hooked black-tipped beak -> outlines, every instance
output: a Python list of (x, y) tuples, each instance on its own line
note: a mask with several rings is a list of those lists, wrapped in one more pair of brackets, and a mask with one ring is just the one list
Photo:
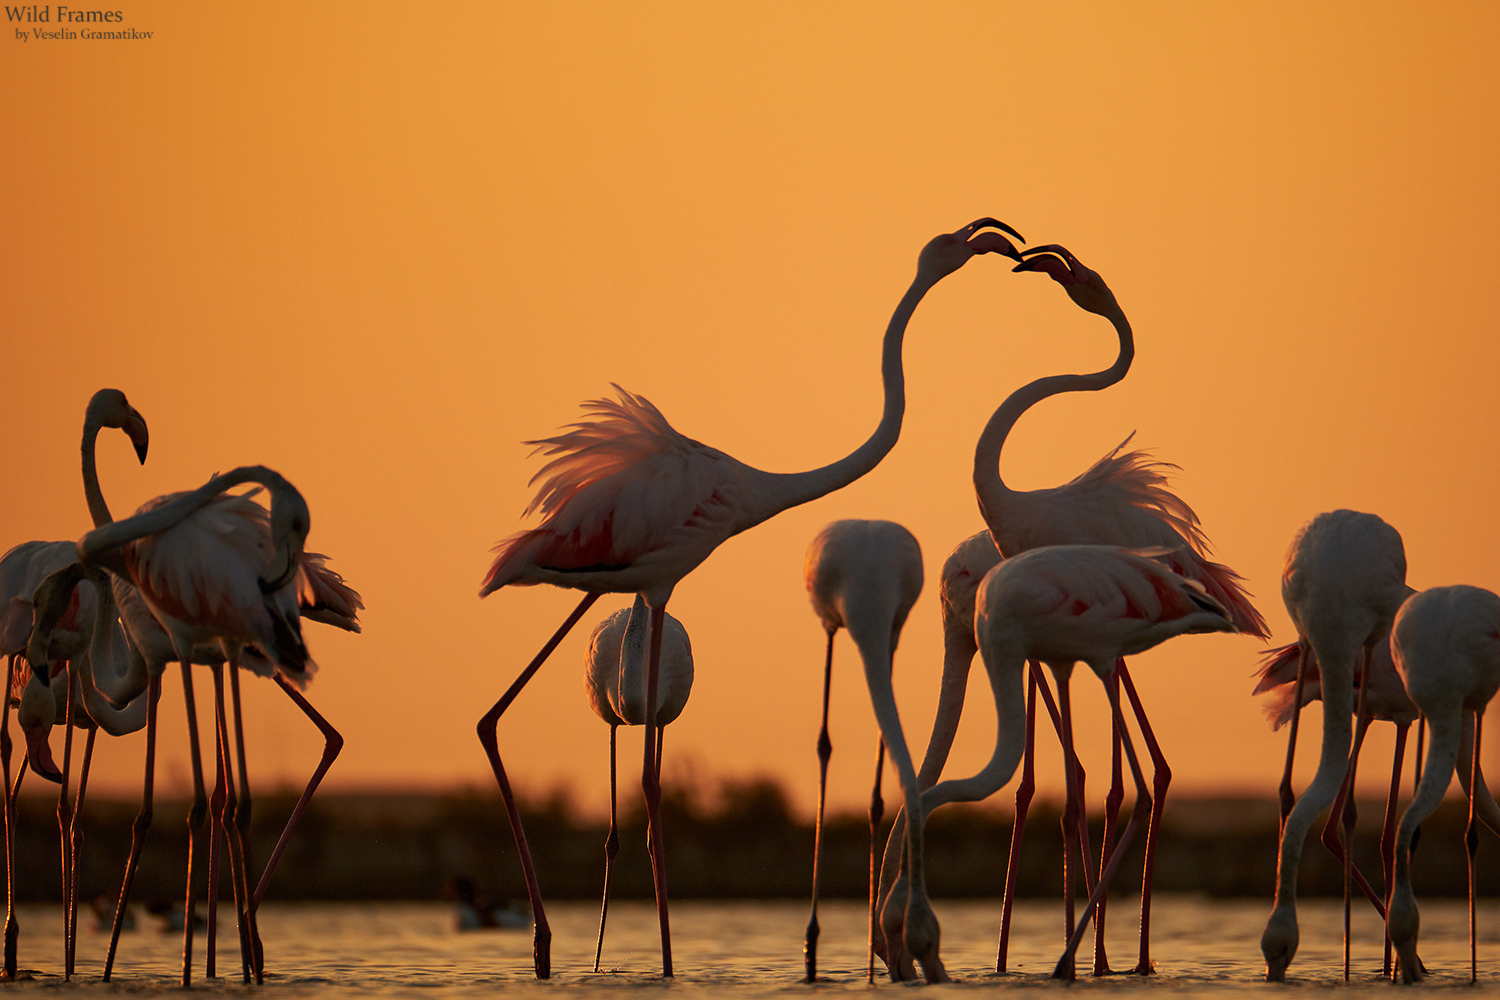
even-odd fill
[(1014, 229), (1006, 224), (991, 217), (985, 217), (975, 221), (965, 228), (966, 232), (971, 234), (985, 228), (995, 228), (1013, 237), (1022, 243), (1026, 242), (1025, 238)]
[(124, 428), (132, 443), (140, 464), (144, 464), (146, 460), (149, 442), (149, 432), (146, 422), (139, 412), (132, 408), (130, 418)]

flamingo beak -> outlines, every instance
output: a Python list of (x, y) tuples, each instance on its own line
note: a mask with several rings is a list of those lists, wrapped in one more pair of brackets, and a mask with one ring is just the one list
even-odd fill
[(960, 231), (960, 235), (966, 238), (981, 229), (988, 228), (996, 228), (1009, 235), (1024, 244), (1026, 241), (1024, 237), (1011, 227), (1000, 221), (990, 217), (984, 217), (973, 222)]
[(62, 774), (53, 760), (48, 739), (50, 726), (36, 726), (26, 729), (25, 734), (27, 746), (27, 763), (41, 777), (51, 782), (61, 784)]
[(146, 461), (149, 442), (149, 434), (146, 422), (139, 412), (132, 408), (130, 415), (123, 428), (133, 445), (141, 465)]

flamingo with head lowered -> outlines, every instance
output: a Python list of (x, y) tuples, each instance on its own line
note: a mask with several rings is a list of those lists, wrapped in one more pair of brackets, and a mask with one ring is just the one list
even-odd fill
[(596, 598), (608, 592), (641, 594), (653, 613), (647, 676), (647, 720), (642, 782), (653, 844), (653, 879), (662, 934), (664, 976), (672, 975), (663, 851), (659, 815), (660, 790), (655, 771), (655, 707), (665, 607), (677, 583), (726, 540), (784, 511), (842, 488), (872, 470), (897, 442), (905, 409), (902, 344), (907, 323), (930, 287), (980, 253), (997, 252), (1017, 258), (1013, 245), (990, 227), (1021, 237), (998, 221), (986, 218), (930, 241), (920, 254), (916, 276), (892, 316), (882, 344), (883, 413), (874, 433), (848, 456), (821, 468), (792, 474), (766, 473), (678, 433), (646, 399), (619, 389), (619, 400), (597, 400), (584, 404), (589, 417), (561, 435), (532, 443), (554, 458), (537, 475), (545, 480), (528, 510), (546, 514), (543, 524), (502, 541), (480, 591), (481, 598), (503, 587), (546, 583), (585, 592), (577, 608), (479, 723), (478, 734), (500, 786), (522, 861), (534, 916), (536, 977), (550, 977), (550, 932), (525, 836), (498, 750), (498, 718)]

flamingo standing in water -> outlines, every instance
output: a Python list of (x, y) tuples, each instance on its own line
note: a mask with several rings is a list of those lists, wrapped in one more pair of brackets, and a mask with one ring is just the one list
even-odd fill
[[(611, 794), (610, 827), (606, 842), (606, 866), (594, 971), (600, 971), (612, 867), (618, 852), (616, 774), (616, 739), (619, 726), (643, 725), (646, 718), (644, 672), (649, 613), (643, 599), (638, 594), (631, 608), (618, 610), (599, 623), (590, 639), (585, 668), (585, 688), (594, 711), (610, 728), (610, 782)], [(656, 768), (659, 780), (664, 729), (680, 715), (690, 695), (694, 673), (690, 639), (680, 621), (670, 614), (666, 616), (667, 635), (663, 638), (656, 715)], [(647, 844), (653, 854), (655, 844)]]
[[(826, 720), (834, 634), (841, 628), (847, 629), (859, 650), (882, 739), (881, 757), (888, 751), (900, 779), (907, 817), (906, 856), (912, 887), (909, 900), (925, 902), (921, 792), (901, 725), (892, 683), (893, 657), (902, 627), (922, 588), (923, 569), (919, 544), (907, 529), (890, 521), (840, 520), (827, 525), (811, 542), (805, 562), (805, 578), (813, 606), (827, 633), (822, 733), (819, 740), (820, 781), (818, 841), (826, 796), (826, 768), (831, 751)], [(904, 951), (917, 959), (928, 982), (949, 981), (939, 957), (939, 926), (934, 914), (919, 902), (904, 914)], [(873, 980), (877, 892), (875, 863), (877, 810), (872, 804), (871, 819), (869, 977)], [(806, 982), (816, 979), (818, 843), (815, 839), (813, 910), (806, 937)], [(892, 979), (911, 978), (906, 969), (890, 964)], [(879, 801), (880, 768), (877, 762), (874, 803)]]
[[(1267, 630), (1233, 569), (1207, 559), (1208, 545), (1193, 509), (1168, 489), (1162, 470), (1176, 467), (1152, 461), (1144, 451), (1121, 453), (1128, 439), (1067, 485), (1020, 492), (1007, 487), (999, 472), (1000, 453), (1015, 422), (1034, 404), (1062, 392), (1101, 390), (1123, 379), (1135, 355), (1131, 325), (1104, 280), (1061, 246), (1049, 245), (1022, 251), (1026, 259), (1013, 270), (1044, 272), (1063, 287), (1077, 306), (1111, 321), (1119, 340), (1118, 356), (1111, 367), (1088, 375), (1057, 375), (1036, 380), (1012, 393), (991, 416), (976, 445), (973, 476), (980, 509), (999, 552), (1007, 558), (1040, 546), (1093, 544), (1166, 550), (1162, 558), (1173, 572), (1197, 583), (1227, 611), (1237, 631), (1264, 638)], [(1150, 903), (1154, 853), (1170, 774), (1123, 661), (1116, 666), (1155, 767), (1143, 876), (1140, 954), (1135, 973), (1151, 973), (1149, 950)], [(1105, 853), (1123, 793), (1118, 765), (1107, 804)], [(1082, 803), (1069, 798), (1065, 811), (1064, 838), (1070, 842), (1082, 818)], [(1102, 912), (1096, 928), (1095, 974), (1106, 973)], [(1071, 898), (1072, 878), (1065, 872), (1065, 894)], [(1076, 763), (1070, 753), (1065, 766), (1070, 775)], [(1065, 858), (1072, 857), (1073, 844), (1065, 844)]]
[[(1053, 976), (1072, 979), (1073, 954), (1129, 843), (1148, 814), (1143, 804), (1151, 797), (1120, 711), (1118, 659), (1147, 650), (1173, 636), (1191, 633), (1236, 631), (1229, 612), (1195, 581), (1184, 579), (1162, 564), (1160, 550), (1128, 550), (1106, 546), (1052, 546), (1030, 550), (1000, 563), (985, 576), (976, 598), (976, 636), (989, 678), (997, 714), (996, 748), (990, 761), (974, 777), (944, 781), (921, 794), (921, 806), (927, 812), (952, 801), (980, 801), (1007, 784), (1024, 754), (1028, 728), (1021, 679), (1029, 659), (1050, 666), (1057, 680), (1065, 759), (1074, 760), (1068, 682), (1073, 666), (1080, 660), (1087, 663), (1104, 684), (1136, 785), (1138, 799), (1118, 847), (1100, 872), (1081, 921), (1075, 924), (1069, 912), (1070, 938)], [(913, 886), (908, 912), (920, 912), (929, 906)], [(1076, 799), (1075, 770), (1068, 768), (1069, 799)]]
[[(128, 580), (171, 639), (176, 659), (191, 663), (198, 648), (217, 642), (226, 661), (272, 676), (325, 735), (325, 752), (273, 852), (254, 894), (245, 893), (243, 929), (253, 941), (255, 911), (290, 833), (343, 743), (339, 734), (318, 715), (300, 694), (315, 668), (301, 640), (299, 586), (307, 586), (303, 546), (311, 517), (301, 496), (283, 477), (263, 467), (245, 467), (215, 478), (198, 490), (150, 500), (134, 517), (97, 528), (78, 541), (79, 562), (101, 566)], [(164, 658), (145, 656), (149, 667), (146, 772), (142, 810), (136, 821), (116, 921), (118, 930), (151, 816), (154, 763), (155, 710)], [(272, 497), (271, 514), (245, 497), (226, 496), (224, 491), (248, 481), (269, 486)], [(221, 768), (228, 774), (226, 724), (221, 696), (217, 716)], [(260, 977), (259, 949), (250, 961)]]
[(919, 256), (917, 274), (888, 324), (882, 347), (883, 413), (875, 432), (855, 451), (828, 466), (802, 473), (774, 474), (757, 470), (675, 431), (651, 403), (620, 388), (618, 401), (603, 399), (584, 404), (591, 419), (576, 423), (571, 431), (533, 443), (554, 459), (537, 474), (546, 479), (526, 513), (539, 510), (547, 516), (541, 525), (503, 540), (480, 590), (481, 598), (504, 586), (548, 583), (585, 592), (575, 610), (476, 727), (500, 788), (521, 857), (534, 917), (534, 965), (537, 978), (550, 977), (550, 932), (528, 846), (498, 749), (498, 720), (553, 649), (603, 592), (641, 593), (652, 613), (648, 662), (643, 783), (653, 853), (653, 879), (662, 934), (664, 977), (672, 974), (663, 849), (659, 815), (660, 788), (655, 773), (655, 711), (665, 606), (676, 584), (726, 540), (788, 509), (842, 488), (872, 470), (898, 441), (905, 405), (901, 352), (905, 328), (927, 290), (979, 253), (998, 252), (1019, 259), (1014, 247), (1001, 234), (979, 231), (991, 226), (1023, 239), (1005, 225), (987, 217), (929, 242)]
[(1426, 763), (1416, 795), (1402, 817), (1397, 842), (1395, 878), (1387, 916), (1387, 933), (1394, 947), (1403, 983), (1417, 982), (1424, 974), (1416, 955), (1420, 917), (1411, 884), (1410, 859), (1412, 840), (1417, 826), (1430, 815), (1442, 799), (1456, 767), (1464, 715), (1473, 717), (1472, 755), (1469, 760), (1470, 812), (1466, 843), (1468, 857), (1471, 983), (1477, 980), (1477, 937), (1475, 904), (1476, 792), (1481, 783), (1478, 766), (1483, 714), (1500, 685), (1500, 597), (1490, 591), (1465, 585), (1428, 589), (1408, 599), (1398, 611), (1393, 628), (1393, 656), (1412, 700), (1423, 713), (1431, 730)]
[[(1318, 814), (1330, 804), (1347, 778), (1352, 788), (1351, 716), (1355, 714), (1353, 677), (1357, 658), (1363, 675), (1369, 675), (1373, 650), (1389, 631), (1394, 617), (1409, 591), (1405, 584), (1406, 560), (1400, 534), (1376, 515), (1341, 509), (1318, 515), (1300, 529), (1289, 547), (1282, 579), (1283, 599), (1297, 629), (1303, 668), (1317, 661), (1323, 705), (1322, 749), (1316, 775), (1284, 819), (1279, 850), (1275, 903), (1261, 939), (1267, 981), (1282, 981), (1298, 947), (1296, 886), (1306, 834)], [(1351, 858), (1352, 815), (1345, 813), (1346, 914)], [(1290, 794), (1291, 751), (1296, 742), (1293, 728), (1282, 786), (1284, 801)], [(1301, 698), (1294, 695), (1292, 720), (1295, 728)], [(1346, 915), (1345, 971), (1348, 977), (1348, 939)], [(1362, 703), (1358, 713), (1361, 729), (1367, 714)]]

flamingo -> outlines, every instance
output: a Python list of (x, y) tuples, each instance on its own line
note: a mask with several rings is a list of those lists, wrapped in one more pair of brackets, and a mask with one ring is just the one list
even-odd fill
[[(940, 606), (945, 649), (938, 706), (924, 758), (917, 774), (917, 785), (924, 790), (936, 784), (948, 759), (961, 717), (971, 665), (978, 648), (974, 625), (975, 601), (980, 582), (1001, 559), (988, 529), (973, 534), (958, 544), (943, 564), (940, 580)], [(1019, 867), (1021, 837), (1035, 788), (1033, 756), (1027, 753), (1016, 795), (1012, 836), (1002, 908), (997, 973), (1005, 973), (1009, 931)], [(898, 814), (888, 839), (881, 868), (880, 898), (884, 900), (897, 876), (905, 843), (905, 811)], [(1042, 683), (1041, 694), (1054, 727), (1061, 740), (1061, 722), (1049, 689)], [(1037, 676), (1029, 678), (1027, 701), (1028, 726), (1034, 715)], [(1093, 879), (1084, 855), (1086, 885), (1092, 893)], [(1077, 779), (1082, 790), (1085, 775), (1081, 764), (1077, 766)], [(899, 928), (892, 913), (892, 931)], [(877, 948), (884, 938), (876, 936)], [(892, 957), (881, 950), (882, 958)]]
[[(1366, 706), (1365, 725), (1355, 728), (1353, 756), (1357, 758), (1370, 720), (1392, 721), (1396, 728), (1391, 780), (1380, 839), (1384, 883), (1387, 893), (1392, 885), (1399, 788), (1409, 727), (1421, 717), (1408, 697), (1393, 662), (1389, 634), (1376, 645), (1370, 664), (1368, 681), (1361, 673), (1354, 678), (1354, 684)], [(1292, 643), (1267, 652), (1253, 694), (1269, 693), (1263, 705), (1266, 717), (1276, 731), (1292, 719), (1293, 712), (1321, 698), (1321, 677), (1314, 661), (1302, 672), (1300, 643)], [(1321, 837), (1324, 846), (1343, 864), (1345, 852), (1337, 834), (1350, 784), (1346, 778), (1331, 809)], [(1375, 894), (1357, 867), (1351, 865), (1353, 878), (1384, 919), (1385, 902)], [(1294, 802), (1288, 768), (1282, 788), (1283, 820)], [(1385, 941), (1384, 973), (1391, 972), (1390, 940)], [(1299, 676), (1303, 679), (1299, 706), (1296, 692)], [(1289, 740), (1288, 757), (1290, 762), (1295, 749)]]
[[(1146, 816), (1150, 793), (1120, 712), (1117, 660), (1141, 652), (1175, 636), (1192, 633), (1237, 631), (1229, 611), (1194, 581), (1183, 578), (1158, 561), (1169, 554), (1153, 549), (1133, 551), (1109, 546), (1052, 546), (1029, 550), (994, 567), (982, 581), (976, 599), (976, 639), (988, 673), (997, 714), (996, 748), (989, 762), (971, 778), (945, 780), (920, 795), (925, 814), (950, 801), (981, 801), (1008, 783), (1025, 751), (1028, 719), (1020, 682), (1029, 659), (1049, 665), (1057, 682), (1065, 759), (1073, 760), (1069, 681), (1073, 666), (1080, 660), (1089, 665), (1104, 684), (1136, 785), (1138, 801), (1118, 846), (1094, 886), (1081, 921), (1076, 926), (1069, 912), (1070, 940), (1053, 976), (1072, 979), (1073, 954), (1127, 847)], [(914, 886), (908, 904), (908, 919), (930, 907)], [(1068, 769), (1069, 798), (1074, 799), (1075, 771)]]
[(1392, 646), (1395, 664), (1405, 683), (1410, 698), (1423, 713), (1431, 729), (1426, 765), (1417, 793), (1401, 819), (1397, 842), (1395, 877), (1387, 917), (1387, 928), (1404, 984), (1420, 980), (1423, 971), (1416, 956), (1420, 917), (1411, 884), (1410, 855), (1415, 828), (1431, 814), (1443, 797), (1457, 762), (1464, 716), (1472, 714), (1474, 734), (1470, 761), (1470, 815), (1466, 843), (1468, 856), (1471, 983), (1477, 981), (1477, 950), (1475, 898), (1476, 801), (1474, 792), (1480, 785), (1478, 766), (1483, 714), (1500, 685), (1500, 595), (1470, 585), (1433, 588), (1407, 599), (1395, 617)]
[[(1045, 273), (1062, 286), (1077, 306), (1111, 321), (1120, 342), (1117, 358), (1110, 367), (1088, 375), (1059, 375), (1038, 379), (1012, 393), (991, 416), (975, 447), (974, 483), (980, 509), (1000, 553), (1008, 559), (1029, 549), (1050, 545), (1094, 544), (1167, 550), (1163, 557), (1172, 571), (1199, 584), (1226, 609), (1239, 632), (1266, 638), (1266, 626), (1231, 568), (1208, 559), (1208, 542), (1191, 507), (1168, 489), (1163, 471), (1177, 467), (1154, 461), (1142, 451), (1122, 452), (1128, 438), (1073, 481), (1058, 487), (1028, 491), (1010, 490), (999, 473), (1002, 446), (1017, 420), (1034, 404), (1062, 392), (1103, 390), (1124, 378), (1135, 355), (1131, 325), (1103, 278), (1061, 246), (1047, 245), (1023, 251), (1026, 259), (1012, 270)], [(1134, 972), (1144, 975), (1152, 971), (1149, 953), (1150, 897), (1155, 848), (1170, 774), (1123, 661), (1117, 668), (1155, 768), (1143, 876), (1140, 956)], [(1106, 853), (1122, 791), (1118, 764), (1106, 814)], [(1067, 842), (1082, 819), (1082, 803), (1068, 799), (1063, 826)], [(1109, 971), (1103, 953), (1102, 917), (1096, 929), (1095, 974)], [(1070, 754), (1065, 766), (1070, 772), (1076, 764)], [(1068, 843), (1064, 857), (1070, 857), (1074, 848)]]
[[(646, 715), (644, 700), (644, 670), (649, 612), (639, 594), (631, 608), (616, 611), (598, 624), (591, 637), (585, 665), (585, 687), (593, 711), (610, 727), (610, 780), (611, 794), (610, 827), (606, 843), (606, 867), (594, 972), (600, 971), (612, 867), (619, 848), (617, 828), (616, 761), (616, 730), (623, 725), (643, 725)], [(659, 778), (664, 728), (680, 715), (690, 695), (694, 673), (691, 645), (687, 632), (678, 619), (667, 614), (656, 709), (657, 739), (656, 767)]]
[(672, 976), (663, 849), (659, 816), (660, 789), (655, 774), (655, 704), (665, 606), (678, 582), (729, 538), (784, 511), (842, 488), (872, 470), (897, 442), (905, 406), (901, 351), (905, 327), (930, 287), (980, 253), (997, 252), (1019, 259), (1013, 245), (998, 233), (979, 231), (991, 227), (1023, 239), (1005, 224), (986, 218), (928, 242), (919, 256), (917, 274), (891, 318), (882, 345), (883, 415), (873, 434), (848, 456), (822, 468), (794, 474), (768, 474), (678, 433), (647, 400), (617, 387), (619, 400), (600, 399), (583, 404), (589, 419), (574, 424), (571, 431), (532, 443), (553, 459), (533, 478), (546, 477), (526, 513), (539, 510), (546, 516), (540, 526), (510, 536), (496, 547), (497, 555), (480, 588), (480, 598), (508, 585), (550, 584), (585, 592), (578, 606), (478, 724), (477, 731), (499, 785), (522, 861), (534, 918), (534, 967), (537, 978), (550, 978), (550, 933), (532, 860), (498, 748), (498, 719), (557, 645), (603, 592), (640, 593), (653, 613), (647, 673), (647, 719), (642, 781), (653, 845), (653, 879), (663, 943), (663, 976)]
[[(826, 726), (828, 681), (831, 671), (833, 639), (839, 628), (846, 628), (859, 650), (884, 748), (899, 775), (907, 817), (906, 858), (911, 887), (904, 923), (904, 949), (920, 963), (927, 982), (949, 982), (939, 956), (940, 929), (934, 913), (917, 901), (925, 901), (922, 794), (901, 726), (892, 684), (893, 657), (902, 627), (922, 588), (923, 570), (919, 543), (905, 527), (889, 521), (841, 520), (827, 525), (811, 542), (805, 562), (805, 579), (814, 609), (826, 631), (824, 726), (819, 742), (822, 773), (818, 814), (821, 828), (829, 747)], [(873, 828), (878, 815), (872, 811), (869, 977), (873, 980), (873, 952), (876, 926), (875, 845)], [(813, 914), (808, 930), (807, 982), (815, 979), (816, 913), (816, 847)], [(892, 979), (904, 978), (904, 970), (891, 963)], [(879, 796), (879, 771), (877, 767), (875, 796)]]
[[(1405, 585), (1406, 561), (1400, 533), (1375, 515), (1343, 509), (1318, 515), (1297, 531), (1289, 548), (1282, 576), (1282, 596), (1298, 633), (1303, 668), (1317, 660), (1323, 704), (1323, 734), (1320, 761), (1315, 775), (1282, 823), (1275, 902), (1261, 940), (1268, 981), (1282, 981), (1297, 949), (1296, 884), (1306, 834), (1315, 818), (1334, 798), (1348, 776), (1352, 788), (1354, 763), (1350, 755), (1351, 717), (1354, 713), (1353, 680), (1356, 659), (1360, 659), (1362, 676), (1369, 675), (1373, 649), (1390, 630), (1392, 620), (1409, 590)], [(1353, 819), (1345, 812), (1346, 907), (1352, 852), (1349, 848)], [(1290, 746), (1294, 746), (1298, 699), (1294, 697)], [(1290, 750), (1282, 794), (1290, 795)], [(1348, 977), (1348, 940), (1346, 915), (1345, 973)], [(1359, 714), (1361, 728), (1367, 713), (1361, 705)]]
[[(215, 976), (215, 937), (219, 832), (227, 830), (223, 813), (232, 812), (234, 833), (230, 851), (237, 912), (245, 925), (245, 903), (249, 896), (247, 839), (251, 810), (237, 669), (230, 674), (240, 781), (239, 796), (225, 781), (226, 750), (218, 752), (219, 775), (211, 804), (204, 790), (192, 678), (188, 661), (181, 662), (195, 801), (188, 817), (189, 845), (184, 912), (194, 912), (193, 873), (195, 839), (212, 807), (214, 835), (210, 842), (210, 875), (206, 975)], [(123, 428), (143, 462), (148, 438), (145, 420), (118, 389), (105, 388), (93, 394), (86, 409), (81, 449), (85, 499), (96, 528), (113, 522), (98, 479), (95, 457), (97, 433), (102, 426)], [(177, 647), (134, 586), (118, 575), (111, 575), (114, 597), (131, 644), (149, 664), (146, 671), (133, 673), (140, 687), (127, 686), (119, 692), (119, 706), (146, 688), (151, 676), (160, 676), (167, 663), (178, 658)], [(357, 614), (362, 605), (358, 594), (346, 585), (321, 554), (303, 552), (298, 589), (300, 616), (359, 633)], [(226, 659), (220, 642), (199, 643), (191, 650), (191, 662), (209, 666), (218, 671)], [(247, 982), (253, 966), (257, 976), (261, 973), (258, 935), (252, 925), (242, 941), (242, 963)], [(105, 965), (104, 980), (110, 979), (120, 931), (129, 914), (123, 903), (118, 906)], [(190, 983), (194, 922), (184, 923), (183, 984)], [(236, 502), (243, 517), (265, 521), (264, 510), (249, 500)], [(270, 665), (260, 662), (256, 670), (269, 677)], [(265, 887), (265, 873), (255, 895), (257, 903)], [(143, 807), (145, 826), (150, 826), (149, 808)], [(73, 543), (65, 543), (72, 559)], [(256, 656), (252, 647), (245, 656)]]
[[(205, 644), (218, 643), (223, 661), (272, 677), (325, 735), (325, 752), (276, 846), (253, 895), (244, 885), (242, 931), (253, 944), (255, 911), (291, 831), (342, 745), (342, 738), (299, 694), (315, 668), (301, 640), (299, 588), (313, 586), (307, 579), (304, 543), (310, 518), (300, 494), (280, 475), (262, 467), (245, 467), (213, 479), (197, 490), (150, 500), (130, 519), (101, 526), (83, 537), (76, 546), (80, 563), (101, 566), (128, 580), (171, 641), (174, 658), (190, 663)], [(151, 816), (154, 761), (155, 709), (165, 657), (144, 654), (149, 669), (146, 772), (142, 809), (136, 820), (116, 921), (118, 930)], [(259, 482), (271, 488), (271, 514), (244, 496), (224, 496), (224, 491), (246, 482)], [(221, 769), (227, 774), (227, 733), (221, 690), (216, 721)], [(250, 961), (258, 979), (261, 974), (258, 948)]]

